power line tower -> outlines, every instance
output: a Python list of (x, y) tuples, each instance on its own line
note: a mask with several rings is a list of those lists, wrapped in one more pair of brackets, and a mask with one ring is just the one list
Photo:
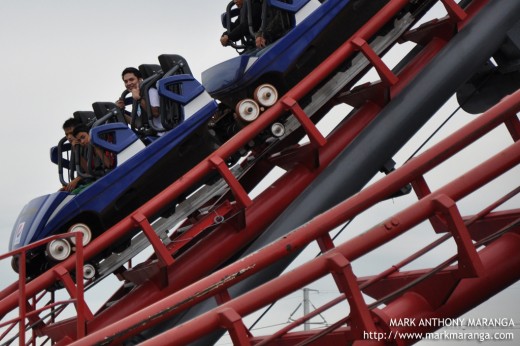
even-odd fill
[[(300, 307), (303, 306), (303, 315), (306, 316), (311, 312), (310, 308), (317, 309), (310, 300), (310, 292), (319, 292), (319, 290), (312, 289), (308, 288), (303, 288), (303, 301), (298, 304), (298, 305), (290, 315), (288, 319), (290, 321), (294, 321), (293, 317)], [(311, 324), (313, 323), (309, 320), (304, 321), (304, 330), (306, 331), (310, 330)], [(319, 315), (323, 321), (318, 323), (327, 326), (328, 323), (321, 313), (317, 315)]]

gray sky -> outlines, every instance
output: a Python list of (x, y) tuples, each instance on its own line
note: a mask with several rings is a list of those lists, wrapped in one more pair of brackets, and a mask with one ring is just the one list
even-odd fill
[[(202, 71), (236, 54), (233, 49), (221, 47), (218, 40), (221, 34), (220, 15), (227, 4), (228, 0), (157, 0), (149, 1), (93, 0), (85, 1), (55, 0), (39, 1), (33, 0), (7, 1), (0, 1), (0, 12), (3, 18), (0, 22), (0, 45), (2, 49), (0, 74), (3, 78), (0, 89), (3, 112), (3, 123), (0, 127), (0, 148), (3, 159), (0, 187), (0, 253), (6, 252), (11, 229), (20, 210), (31, 198), (57, 190), (59, 186), (56, 166), (49, 161), (49, 150), (63, 135), (61, 128), (63, 121), (78, 110), (91, 110), (91, 103), (98, 101), (114, 101), (124, 89), (120, 74), (124, 67), (157, 62), (157, 56), (164, 53), (179, 54), (186, 58), (195, 76), (199, 80)], [(517, 284), (502, 295), (493, 299), (476, 312), (476, 317), (487, 317), (487, 313), (497, 317), (513, 317), (520, 322), (517, 306), (511, 300), (518, 302), (519, 288)], [(0, 275), (9, 282), (14, 280), (9, 263), (2, 261), (0, 265)], [(379, 267), (381, 261), (373, 261), (359, 266), (359, 276)], [(358, 233), (373, 225), (374, 219), (368, 217), (359, 219)], [(386, 206), (402, 203), (392, 201), (376, 210), (379, 219), (392, 212)], [(396, 263), (398, 257), (394, 250), (388, 250), (383, 264)], [(397, 160), (402, 162), (418, 144), (418, 139), (413, 148), (398, 155)], [(454, 129), (471, 119), (466, 116), (455, 121)], [(472, 159), (479, 155), (489, 146), (483, 145), (478, 151), (468, 154)], [(466, 165), (451, 165), (450, 171), (461, 171)], [(442, 186), (442, 179), (433, 176), (433, 185)], [(281, 313), (286, 318), (298, 303)], [(446, 116), (455, 108), (452, 103), (445, 111)], [(468, 203), (466, 212), (471, 213), (474, 206)], [(502, 133), (490, 139), (497, 141)], [(518, 180), (510, 176), (509, 181)], [(418, 240), (412, 237), (409, 242)], [(309, 252), (315, 255), (316, 249)]]
[[(196, 2), (185, 0), (159, 0), (147, 2), (111, 0), (75, 1), (54, 0), (50, 1), (0, 1), (0, 8), (3, 18), (0, 24), (0, 46), (2, 50), (0, 69), (3, 80), (0, 91), (5, 120), (0, 128), (0, 145), (4, 161), (0, 192), (1, 196), (0, 236), (7, 237), (22, 206), (36, 196), (56, 190), (59, 186), (56, 166), (49, 161), (49, 148), (57, 144), (63, 133), (60, 125), (76, 110), (92, 110), (91, 103), (98, 101), (115, 101), (124, 89), (120, 74), (124, 67), (146, 63), (158, 63), (157, 56), (165, 53), (182, 55), (187, 59), (196, 77), (200, 80), (200, 73), (207, 68), (234, 55), (234, 51), (220, 46), (219, 39), (221, 32), (220, 15), (228, 0), (216, 0)], [(0, 251), (7, 251), (7, 242), (1, 242)]]

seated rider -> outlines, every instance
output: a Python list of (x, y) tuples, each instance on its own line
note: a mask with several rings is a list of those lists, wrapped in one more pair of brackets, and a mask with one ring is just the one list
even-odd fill
[(80, 123), (76, 118), (72, 117), (68, 119), (63, 123), (62, 128), (65, 134), (65, 136), (71, 145), (73, 146), (76, 144), (78, 144), (73, 135), (74, 128), (80, 124)]
[(255, 32), (259, 29), (261, 21), (262, 9), (262, 5), (260, 0), (251, 0), (251, 5), (252, 23), (249, 22), (248, 10), (247, 6), (244, 6), (244, 0), (233, 0), (236, 6), (240, 11), (239, 15), (235, 22), (231, 23), (231, 27), (229, 31), (225, 31), (221, 36), (220, 41), (223, 46), (227, 46), (231, 42), (235, 42), (240, 40), (245, 37), (249, 37), (253, 38), (249, 28), (251, 24), (254, 32)]
[(262, 23), (259, 29), (256, 33), (255, 42), (257, 48), (263, 48), (284, 36), (291, 27), (291, 22), (289, 13), (281, 9), (269, 6), (265, 3), (264, 9), (265, 13), (262, 19)]
[[(78, 145), (80, 145), (78, 140), (74, 136), (73, 134), (76, 127), (82, 125), (76, 118), (72, 117), (64, 122), (62, 126), (66, 137), (68, 141), (71, 145), (71, 151), (73, 154), (75, 150), (74, 148)], [(79, 185), (83, 178), (81, 176), (77, 176), (66, 185), (59, 190), (71, 192)], [(84, 171), (86, 169), (86, 161), (80, 150), (80, 165)], [(69, 169), (74, 170), (76, 167), (69, 167)], [(71, 163), (73, 166), (73, 159)]]
[[(133, 100), (137, 102), (137, 116), (141, 117), (141, 118), (146, 116), (145, 110), (147, 109), (146, 99), (141, 94), (140, 86), (143, 81), (142, 73), (136, 68), (132, 67), (128, 67), (123, 70), (122, 77), (125, 87), (132, 95)], [(152, 87), (149, 90), (148, 94), (150, 102), (151, 113), (153, 124), (156, 129), (163, 129), (160, 116), (160, 101), (157, 89)], [(125, 103), (123, 99), (118, 99), (115, 104), (124, 111)], [(128, 123), (132, 125), (132, 119), (129, 115), (125, 114), (125, 117)], [(164, 133), (159, 131), (158, 135), (162, 135)]]
[(102, 176), (108, 170), (114, 168), (115, 164), (115, 160), (112, 153), (103, 151), (101, 148), (91, 145), (91, 149), (93, 153), (88, 157), (90, 142), (89, 128), (85, 125), (82, 124), (75, 127), (73, 135), (78, 144), (81, 146), (80, 153), (82, 164), (80, 165), (82, 170), (87, 169), (85, 173), (93, 172), (94, 174), (86, 178), (79, 175), (73, 180), (74, 184), (71, 181), (63, 190), (73, 193), (78, 193), (90, 184), (98, 177)]

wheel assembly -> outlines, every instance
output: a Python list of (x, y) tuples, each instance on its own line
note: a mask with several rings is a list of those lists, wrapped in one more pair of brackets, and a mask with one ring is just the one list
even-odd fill
[(278, 138), (282, 137), (285, 133), (285, 126), (282, 124), (278, 122), (271, 124), (271, 132), (273, 135), (274, 136)]
[(236, 107), (236, 113), (241, 120), (248, 123), (252, 122), (257, 119), (260, 113), (260, 108), (257, 102), (252, 99), (246, 99), (239, 101)]
[(275, 104), (278, 99), (278, 93), (276, 89), (273, 85), (269, 84), (262, 84), (256, 88), (254, 94), (254, 98), (261, 106), (266, 107), (270, 107)]
[(49, 259), (56, 261), (62, 261), (69, 257), (72, 251), (72, 246), (67, 240), (63, 239), (55, 239), (48, 243), (46, 249), (46, 254)]
[(83, 268), (83, 275), (84, 279), (89, 280), (95, 277), (96, 273), (96, 269), (95, 268), (92, 264), (88, 263), (89, 264), (85, 264)]
[[(92, 239), (92, 232), (86, 224), (80, 223), (72, 225), (69, 229), (68, 232), (80, 232), (83, 234), (83, 238), (82, 242), (83, 246), (86, 246)], [(72, 237), (71, 236), (70, 241), (73, 245), (76, 245), (76, 237)]]

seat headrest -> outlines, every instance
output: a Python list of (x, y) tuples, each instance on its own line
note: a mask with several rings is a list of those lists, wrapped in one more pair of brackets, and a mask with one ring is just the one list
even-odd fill
[(91, 126), (96, 119), (96, 114), (92, 111), (77, 111), (73, 113), (73, 117), (82, 124), (89, 126)]
[(162, 73), (161, 66), (156, 64), (140, 64), (138, 68), (142, 75), (143, 79), (146, 79), (158, 73)]
[(191, 70), (186, 60), (182, 56), (174, 54), (161, 54), (158, 58), (160, 64), (163, 72), (166, 74), (175, 67), (179, 65), (179, 71), (174, 74), (187, 74), (192, 75)]
[(127, 123), (120, 109), (116, 105), (115, 103), (111, 102), (94, 102), (92, 105), (96, 119), (100, 119), (109, 113), (115, 111), (112, 116), (111, 120), (108, 122), (122, 122)]

